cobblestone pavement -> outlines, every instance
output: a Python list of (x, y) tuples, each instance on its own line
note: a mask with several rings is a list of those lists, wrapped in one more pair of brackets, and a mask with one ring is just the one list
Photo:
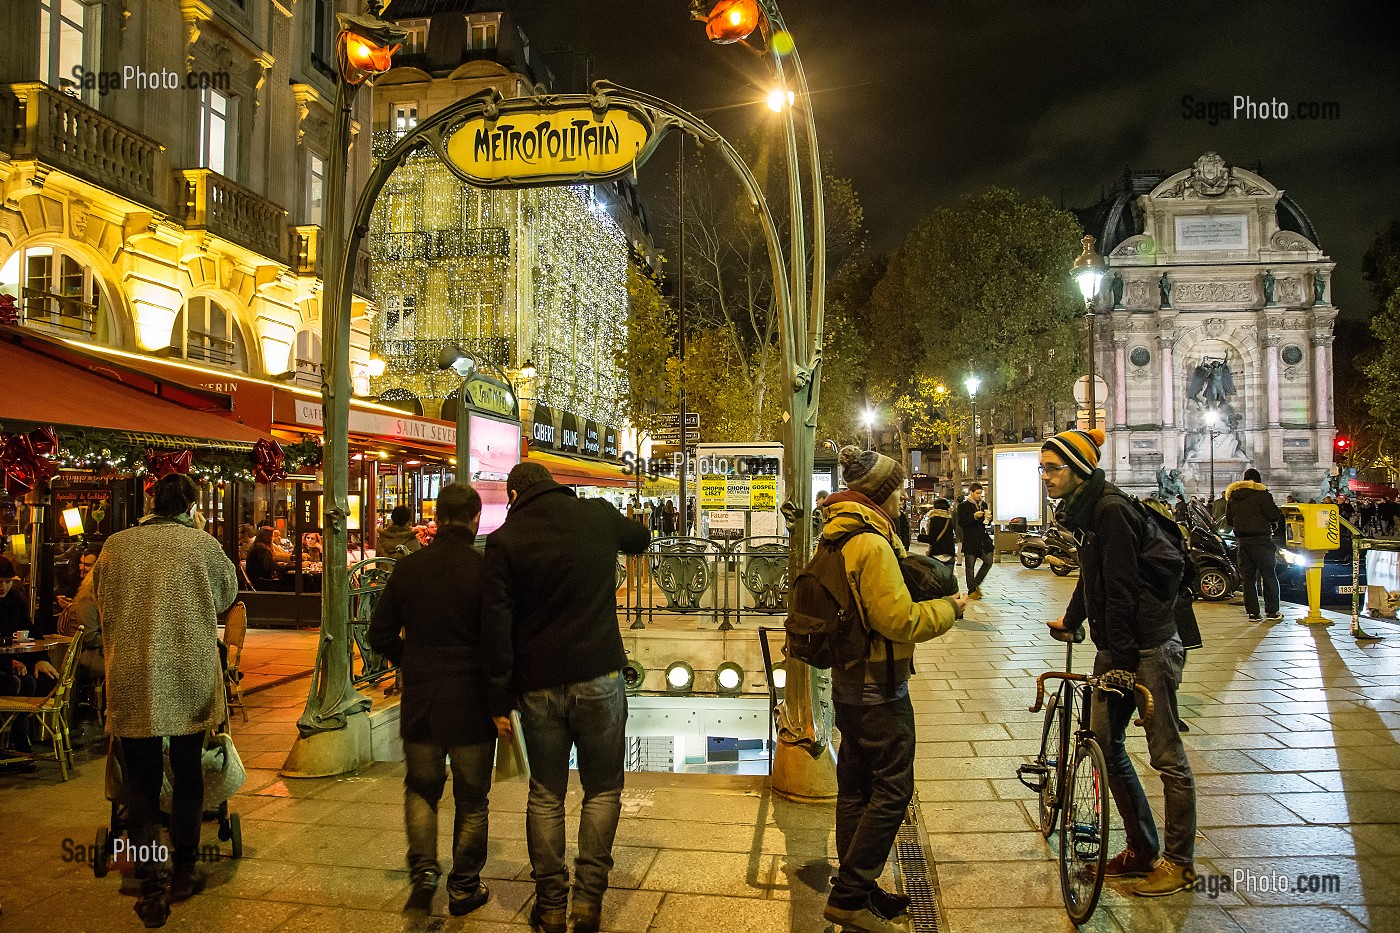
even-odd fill
[[(1248, 624), (1238, 603), (1201, 608), (1206, 647), (1189, 656), (1183, 700), (1200, 800), (1199, 871), (1208, 875), (1271, 874), (1317, 876), (1327, 893), (1218, 890), (1146, 902), (1111, 883), (1089, 930), (1323, 931), (1400, 929), (1400, 667), (1395, 626), (1376, 626), (1388, 640), (1358, 647), (1341, 623), (1326, 629)], [(1015, 766), (1036, 751), (1040, 716), (1028, 712), (1037, 673), (1063, 664), (1063, 647), (1043, 635), (1043, 619), (1059, 615), (1073, 582), (1003, 564), (996, 566), (968, 618), (944, 638), (920, 648), (912, 691), (920, 736), (915, 778), (942, 889), (945, 930), (1071, 930), (1060, 904), (1054, 852), (1033, 827), (1034, 798), (1014, 779)], [(410, 923), (398, 912), (408, 890), (402, 822), (402, 765), (377, 764), (343, 778), (295, 781), (277, 777), (305, 699), (306, 679), (270, 686), (249, 696), (250, 721), (233, 726), (250, 778), (232, 805), (241, 817), (246, 856), (213, 863), (207, 892), (174, 908), (168, 928), (220, 931), (433, 930), (524, 933), (532, 889), (524, 840), (524, 785), (506, 784), (493, 788), (488, 904), (468, 919), (449, 918), (443, 896), (427, 923)], [(798, 806), (771, 797), (762, 778), (629, 773), (612, 888), (606, 899), (604, 929), (613, 933), (673, 933), (720, 930), (730, 933), (816, 933), (831, 929), (819, 919), (833, 845), (831, 806)], [(100, 880), (69, 852), (90, 842), (108, 819), (100, 755), (80, 750), (76, 777), (62, 784), (49, 764), (34, 774), (0, 774), (0, 930), (140, 930), (118, 872)], [(1153, 803), (1160, 810), (1160, 789), (1138, 738), (1131, 747)], [(272, 654), (305, 650), (298, 639), (268, 644), (268, 667), (297, 660)], [(1090, 650), (1079, 648), (1074, 666), (1087, 668)]]

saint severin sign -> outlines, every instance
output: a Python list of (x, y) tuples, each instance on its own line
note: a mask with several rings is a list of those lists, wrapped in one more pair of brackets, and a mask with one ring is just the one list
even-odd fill
[(496, 113), (471, 117), (454, 130), (446, 140), (446, 160), (467, 182), (484, 187), (537, 185), (602, 181), (630, 171), (650, 153), (654, 139), (653, 122), (644, 114), (616, 104), (601, 110), (585, 106), (562, 106), (537, 100), (502, 101)]

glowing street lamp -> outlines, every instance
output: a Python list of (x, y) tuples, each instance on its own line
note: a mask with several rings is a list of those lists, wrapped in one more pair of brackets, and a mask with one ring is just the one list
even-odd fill
[(973, 456), (973, 470), (974, 480), (980, 479), (980, 465), (979, 434), (977, 424), (977, 413), (976, 396), (981, 383), (980, 377), (970, 374), (965, 381), (965, 386), (968, 392), (971, 403), (971, 410), (972, 418), (971, 425)]
[(761, 12), (757, 0), (720, 0), (705, 17), (706, 33), (709, 39), (717, 44), (731, 44), (743, 41), (760, 26)]
[(1097, 428), (1096, 418), (1094, 328), (1094, 304), (1106, 273), (1107, 263), (1094, 249), (1095, 237), (1087, 235), (1082, 239), (1083, 249), (1081, 255), (1076, 258), (1072, 266), (1072, 275), (1078, 286), (1085, 302), (1085, 312), (1088, 334), (1088, 386), (1089, 430)]
[(770, 110), (776, 113), (780, 113), (785, 109), (795, 105), (795, 92), (790, 90), (785, 91), (780, 88), (775, 88), (769, 92), (767, 99), (767, 104)]
[(1218, 433), (1217, 429), (1221, 421), (1219, 410), (1211, 407), (1204, 416), (1208, 429), (1210, 452), (1210, 498), (1213, 502), (1215, 496), (1215, 439)]
[(867, 431), (867, 450), (874, 449), (873, 436), (873, 428), (877, 420), (877, 413), (873, 407), (867, 406), (861, 416), (861, 421)]

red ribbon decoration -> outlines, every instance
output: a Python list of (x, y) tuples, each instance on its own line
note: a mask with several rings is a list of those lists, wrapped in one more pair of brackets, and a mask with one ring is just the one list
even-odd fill
[(0, 295), (0, 325), (17, 325), (19, 322), (19, 310), (14, 296), (8, 295)]
[(24, 434), (0, 435), (0, 472), (5, 490), (11, 495), (18, 497), (40, 484), (47, 485), (47, 481), (57, 472), (57, 468), (48, 458), (57, 452), (58, 446), (53, 427), (41, 427)]
[(146, 493), (150, 494), (158, 480), (174, 473), (188, 474), (192, 466), (192, 453), (189, 449), (168, 453), (158, 453), (152, 448), (147, 449), (147, 470), (144, 486)]
[(254, 463), (253, 472), (258, 482), (270, 483), (285, 479), (288, 475), (283, 468), (285, 455), (278, 441), (264, 439), (257, 442), (254, 446), (252, 453)]

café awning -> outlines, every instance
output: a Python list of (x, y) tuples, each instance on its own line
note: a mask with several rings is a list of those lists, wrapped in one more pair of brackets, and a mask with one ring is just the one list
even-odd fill
[(528, 460), (544, 465), (556, 481), (564, 485), (587, 486), (613, 486), (622, 487), (636, 485), (636, 476), (623, 473), (622, 466), (618, 464), (580, 458), (532, 449), (528, 455)]
[(0, 420), (8, 429), (15, 422), (123, 432), (157, 446), (215, 446), (248, 449), (269, 435), (224, 416), (188, 408), (160, 396), (20, 344), (15, 339), (0, 339), (0, 373), (4, 373), (4, 389), (0, 394)]

